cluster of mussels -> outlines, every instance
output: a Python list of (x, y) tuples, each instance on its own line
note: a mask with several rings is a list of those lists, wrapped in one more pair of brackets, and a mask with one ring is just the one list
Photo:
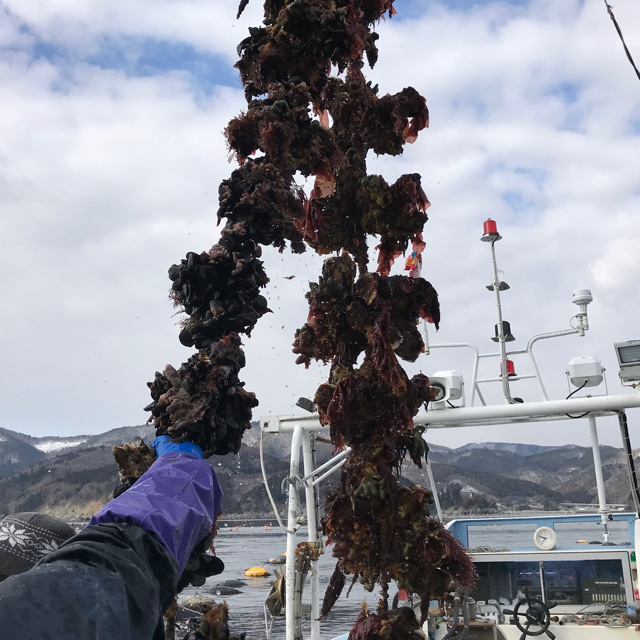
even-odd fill
[[(338, 562), (323, 608), (326, 615), (349, 575), (369, 588), (380, 584), (384, 595), (391, 579), (424, 600), (441, 596), (453, 579), (463, 588), (473, 582), (472, 562), (439, 523), (428, 517), (428, 492), (419, 487), (402, 488), (396, 477), (407, 454), (418, 464), (427, 452), (412, 419), (432, 394), (426, 376), (407, 377), (397, 358), (414, 361), (424, 348), (417, 326), (420, 318), (439, 324), (437, 292), (424, 279), (389, 275), (393, 261), (410, 247), (418, 254), (424, 249), (422, 234), (429, 205), (418, 174), (404, 175), (391, 185), (381, 176), (367, 174), (367, 153), (398, 155), (429, 124), (426, 100), (412, 87), (384, 97), (362, 75), (365, 60), (373, 67), (378, 57), (374, 27), (385, 15), (395, 15), (394, 0), (264, 0), (264, 25), (249, 30), (249, 36), (239, 44), (239, 70), (248, 106), (225, 130), (228, 146), (240, 166), (220, 185), (218, 221), (225, 221), (220, 240), (209, 252), (191, 253), (169, 270), (173, 302), (186, 314), (179, 340), (199, 351), (178, 369), (169, 366), (149, 384), (153, 400), (149, 407), (158, 433), (199, 443), (206, 455), (237, 452), (257, 401), (238, 378), (244, 363), (239, 334), (249, 335), (258, 319), (270, 310), (260, 291), (268, 282), (261, 259), (262, 245), (302, 253), (308, 245), (321, 255), (338, 254), (325, 261), (321, 279), (310, 287), (308, 322), (296, 333), (294, 350), (301, 365), (316, 360), (331, 364), (330, 379), (318, 389), (315, 400), (322, 423), (329, 425), (335, 448), (352, 447), (338, 486), (328, 497), (325, 530)], [(363, 613), (351, 632), (351, 640), (374, 640), (382, 636), (412, 638), (411, 623), (387, 611), (386, 594), (376, 614)], [(368, 271), (368, 237), (379, 237), (376, 271)], [(296, 183), (297, 173), (314, 181), (308, 196)], [(239, 16), (250, 1), (241, 0)]]

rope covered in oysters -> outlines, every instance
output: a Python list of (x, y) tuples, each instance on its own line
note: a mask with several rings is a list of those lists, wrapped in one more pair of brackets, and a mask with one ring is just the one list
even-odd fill
[[(296, 334), (294, 346), (300, 365), (316, 360), (332, 364), (329, 380), (318, 389), (315, 399), (322, 423), (328, 425), (335, 448), (352, 447), (338, 485), (328, 496), (324, 529), (338, 562), (323, 609), (326, 614), (348, 575), (370, 589), (379, 583), (385, 595), (391, 579), (426, 602), (443, 594), (453, 579), (464, 589), (474, 582), (473, 565), (458, 543), (428, 513), (429, 492), (420, 487), (401, 487), (396, 478), (407, 453), (418, 465), (427, 451), (412, 418), (432, 394), (426, 376), (408, 377), (397, 358), (414, 362), (424, 348), (417, 326), (420, 317), (437, 325), (440, 315), (437, 294), (427, 280), (388, 275), (395, 259), (411, 246), (419, 254), (424, 248), (422, 233), (429, 204), (418, 174), (404, 175), (391, 185), (381, 176), (367, 174), (367, 153), (399, 155), (429, 123), (426, 100), (411, 86), (393, 95), (381, 95), (362, 75), (365, 58), (372, 67), (378, 58), (376, 22), (395, 13), (394, 0), (265, 0), (263, 25), (252, 29), (238, 47), (240, 72), (248, 107), (225, 130), (227, 141), (240, 166), (220, 185), (218, 219), (224, 222), (220, 240), (208, 252), (192, 253), (169, 270), (172, 299), (186, 315), (179, 340), (198, 351), (177, 369), (169, 365), (149, 383), (152, 401), (148, 408), (158, 435), (168, 435), (176, 441), (190, 440), (201, 446), (206, 457), (238, 451), (257, 402), (238, 377), (245, 362), (239, 334), (249, 335), (259, 318), (270, 310), (260, 291), (269, 282), (260, 259), (263, 245), (302, 253), (308, 245), (321, 255), (339, 253), (325, 262), (321, 276), (306, 295), (310, 306), (307, 322)], [(407, 637), (412, 623), (388, 614), (385, 596), (377, 614), (362, 613), (351, 634), (352, 639), (376, 639), (385, 627), (385, 637)], [(378, 236), (377, 272), (368, 272), (368, 237)], [(308, 197), (296, 183), (296, 173), (315, 180)], [(249, 2), (241, 0), (239, 15)]]

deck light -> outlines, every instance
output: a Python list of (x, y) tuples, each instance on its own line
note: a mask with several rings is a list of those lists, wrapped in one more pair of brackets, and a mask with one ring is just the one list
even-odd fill
[(445, 402), (462, 398), (464, 384), (463, 377), (454, 370), (440, 371), (429, 377), (429, 385), (437, 390), (437, 396), (431, 404), (431, 409), (441, 409), (445, 408)]
[(625, 341), (627, 342), (614, 343), (614, 345), (620, 368), (619, 375), (622, 383), (636, 383), (640, 382), (640, 340)]
[(309, 399), (304, 397), (300, 397), (296, 403), (296, 407), (297, 406), (311, 413), (314, 413), (316, 408), (314, 402)]

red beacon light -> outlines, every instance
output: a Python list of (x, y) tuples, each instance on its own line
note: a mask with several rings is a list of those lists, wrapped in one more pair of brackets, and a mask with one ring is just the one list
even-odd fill
[(493, 242), (502, 239), (497, 230), (497, 225), (495, 221), (491, 219), (487, 219), (484, 223), (484, 232), (481, 240), (485, 242)]
[[(515, 370), (515, 366), (512, 360), (508, 359), (506, 361), (507, 376), (509, 377), (513, 377), (517, 375)], [(502, 364), (501, 366), (501, 375), (502, 373)]]

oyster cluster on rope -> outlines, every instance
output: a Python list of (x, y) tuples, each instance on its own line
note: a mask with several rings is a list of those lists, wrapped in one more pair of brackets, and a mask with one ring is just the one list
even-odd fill
[[(370, 589), (381, 585), (383, 596), (377, 613), (363, 612), (352, 631), (350, 640), (373, 640), (380, 637), (411, 637), (412, 622), (387, 611), (386, 592), (391, 580), (425, 601), (442, 596), (453, 580), (464, 589), (474, 582), (473, 564), (460, 546), (428, 512), (429, 492), (420, 487), (402, 487), (398, 481), (400, 468), (407, 455), (419, 465), (427, 451), (412, 418), (431, 396), (428, 378), (420, 374), (409, 379), (398, 359), (414, 362), (424, 348), (417, 326), (421, 318), (438, 325), (440, 317), (437, 293), (425, 279), (389, 274), (395, 260), (409, 249), (418, 257), (426, 247), (422, 235), (429, 205), (418, 174), (405, 174), (393, 184), (367, 172), (367, 153), (399, 155), (429, 123), (426, 100), (411, 86), (393, 95), (383, 95), (363, 77), (365, 61), (372, 67), (378, 58), (376, 25), (383, 17), (395, 15), (394, 0), (265, 0), (263, 24), (238, 45), (239, 70), (248, 106), (225, 130), (228, 147), (240, 166), (220, 185), (218, 219), (223, 225), (220, 240), (208, 251), (190, 254), (170, 268), (171, 298), (184, 315), (179, 341), (198, 350), (177, 369), (169, 365), (149, 383), (152, 399), (148, 409), (158, 434), (199, 444), (207, 456), (237, 452), (257, 401), (240, 380), (240, 370), (245, 364), (240, 335), (248, 336), (261, 316), (270, 311), (261, 291), (269, 281), (260, 258), (263, 245), (300, 254), (308, 246), (327, 258), (318, 282), (310, 284), (308, 321), (296, 333), (293, 350), (300, 365), (315, 360), (331, 364), (329, 380), (318, 389), (315, 399), (321, 422), (328, 425), (335, 448), (352, 447), (337, 487), (329, 493), (324, 528), (338, 563), (322, 608), (325, 616), (349, 577)], [(369, 272), (369, 242), (375, 238), (378, 259), (375, 269)], [(298, 174), (314, 180), (308, 195), (296, 182)], [(241, 0), (239, 15), (249, 2)]]

